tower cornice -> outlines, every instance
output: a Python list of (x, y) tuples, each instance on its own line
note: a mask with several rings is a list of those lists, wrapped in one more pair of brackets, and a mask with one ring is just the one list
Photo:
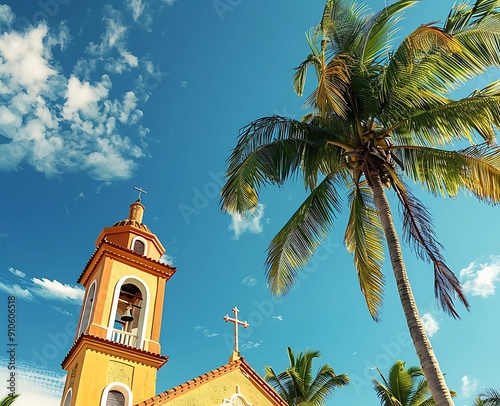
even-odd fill
[(122, 344), (95, 336), (82, 334), (75, 342), (62, 362), (61, 365), (65, 370), (71, 362), (82, 352), (89, 350), (105, 354), (112, 357), (125, 359), (130, 361), (159, 369), (168, 361), (168, 356), (166, 356)]
[(162, 278), (169, 280), (172, 275), (176, 272), (177, 268), (140, 254), (130, 249), (121, 246), (115, 243), (103, 239), (96, 248), (77, 281), (81, 285), (86, 286), (89, 281), (96, 270), (101, 259), (105, 256), (127, 263), (143, 271)]

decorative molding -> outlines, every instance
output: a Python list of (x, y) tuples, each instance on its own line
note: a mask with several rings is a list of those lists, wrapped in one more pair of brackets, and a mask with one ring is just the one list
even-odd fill
[(219, 406), (227, 406), (225, 405), (234, 406), (252, 406), (252, 404), (248, 402), (244, 396), (238, 393), (236, 393), (232, 395), (230, 399), (224, 399), (223, 403)]

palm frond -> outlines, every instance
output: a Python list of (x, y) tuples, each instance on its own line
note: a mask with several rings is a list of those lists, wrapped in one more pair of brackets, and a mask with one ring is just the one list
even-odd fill
[[(426, 379), (420, 379), (414, 391), (408, 404), (408, 406), (435, 406), (435, 403), (433, 399), (430, 395), (430, 391)], [(423, 373), (420, 367), (417, 367), (421, 373), (419, 376), (423, 376)], [(433, 403), (428, 403), (430, 399)]]
[(500, 391), (496, 390), (492, 388), (487, 388), (484, 393), (479, 394), (479, 398), (482, 402), (482, 406), (500, 406)]
[(458, 151), (449, 151), (424, 147), (408, 146), (398, 146), (400, 156), (406, 169), (406, 174), (415, 181), (420, 183), (432, 193), (455, 197), (461, 189), (466, 188), (474, 194), (481, 200), (491, 204), (500, 204), (500, 147), (490, 146), (486, 144), (480, 144)]
[(270, 243), (266, 263), (266, 273), (270, 286), (271, 291), (275, 294), (286, 294), (293, 285), (300, 269), (307, 263), (320, 243), (326, 236), (332, 226), (335, 216), (341, 209), (340, 197), (335, 187), (336, 179), (336, 174), (331, 174), (322, 181), (310, 194), (304, 202)]
[(308, 55), (308, 57), (299, 66), (295, 68), (295, 72), (293, 76), (292, 82), (295, 93), (299, 96), (303, 96), (303, 93), (306, 81), (308, 69), (312, 66), (315, 67), (318, 76), (320, 74), (322, 67), (322, 62), (319, 55), (313, 54)]
[(328, 11), (325, 7), (326, 14), (324, 14), (320, 27), (325, 41), (327, 58), (340, 54), (357, 54), (362, 48), (362, 35), (359, 35), (365, 30), (366, 19), (364, 16), (368, 9), (366, 4), (359, 4), (346, 0), (337, 0), (335, 1), (327, 1)]
[(21, 395), (18, 394), (12, 394), (14, 395), (9, 395), (7, 396), (1, 400), (0, 401), (0, 405), (3, 406), (9, 406), (13, 404), (16, 399)]
[[(298, 353), (298, 357), (297, 368), (300, 374), (305, 388), (306, 393), (312, 382), (312, 363), (315, 358), (320, 358), (320, 352), (317, 350), (311, 350), (307, 349), (304, 353)], [(307, 398), (307, 396), (304, 397)]]
[(455, 309), (454, 300), (457, 299), (468, 309), (470, 307), (458, 279), (451, 270), (445, 263), (441, 251), (443, 247), (438, 241), (433, 230), (431, 216), (423, 204), (405, 188), (400, 188), (398, 185), (394, 184), (397, 195), (402, 206), (402, 216), (404, 237), (420, 258), (428, 262), (432, 262), (434, 268), (435, 284), (435, 295), (444, 311), (455, 318), (461, 318)]
[[(311, 182), (316, 173), (308, 166), (302, 167), (304, 153), (308, 156), (315, 155), (307, 152), (308, 148), (321, 149), (327, 144), (324, 138), (328, 136), (327, 132), (312, 125), (277, 116), (273, 116), (255, 121), (243, 129), (237, 146), (228, 160), (229, 165), (226, 174), (226, 181), (221, 193), (222, 210), (226, 211), (242, 213), (257, 206), (260, 187), (264, 184), (268, 183), (280, 185), (302, 168), (306, 171), (306, 179)], [(319, 170), (323, 167), (319, 165), (314, 170)], [(305, 162), (310, 164), (310, 158)]]
[(350, 72), (344, 55), (339, 55), (330, 60), (327, 64), (322, 66), (319, 73), (318, 83), (317, 87), (306, 100), (304, 104), (305, 108), (310, 107), (317, 108), (321, 114), (326, 115), (332, 112), (342, 118), (346, 118), (349, 111), (349, 106), (347, 98), (350, 80)]
[(337, 0), (327, 0), (325, 6), (319, 26), (323, 35), (332, 29), (332, 15), (334, 11), (334, 9), (337, 5), (340, 2)]
[(405, 9), (412, 6), (422, 0), (400, 0), (379, 11), (367, 21), (365, 27), (365, 36), (364, 49), (362, 55), (363, 64), (366, 66), (377, 60), (383, 55), (389, 51), (392, 38), (392, 31), (396, 25), (400, 20), (398, 14)]
[(323, 405), (333, 394), (335, 388), (340, 388), (349, 384), (350, 381), (347, 374), (336, 375), (334, 370), (327, 363), (326, 365), (321, 366), (316, 375), (314, 380), (310, 386), (308, 392), (309, 393), (308, 400), (314, 405)]
[(426, 110), (413, 110), (403, 123), (393, 134), (393, 139), (400, 144), (415, 143), (419, 145), (432, 147), (448, 145), (460, 140), (467, 140), (472, 143), (476, 141), (476, 134), (482, 137), (486, 142), (491, 143), (495, 140), (496, 134), (492, 123), (498, 123), (500, 114), (500, 94), (491, 95), (496, 88), (496, 84), (491, 84), (488, 88), (475, 92), (470, 96), (457, 101), (443, 99), (443, 104)]
[(462, 32), (468, 28), (472, 28), (478, 25), (486, 18), (495, 14), (495, 11), (498, 6), (498, 0), (477, 0), (472, 7), (467, 3), (465, 2), (456, 3), (452, 8), (444, 24), (445, 31), (451, 34), (454, 34)]
[(377, 212), (374, 206), (371, 190), (366, 184), (360, 184), (353, 187), (349, 195), (350, 207), (351, 207), (349, 220), (345, 235), (346, 248), (350, 253), (354, 253), (354, 261), (361, 289), (365, 298), (370, 314), (375, 321), (379, 321), (379, 310), (382, 304), (383, 291), (384, 285), (384, 277), (381, 271), (381, 264), (383, 260), (383, 254), (384, 250), (383, 243), (384, 240), (382, 228)]
[(315, 359), (320, 357), (319, 351), (315, 350), (308, 350), (294, 354), (291, 348), (287, 346), (287, 351), (290, 365), (277, 376), (271, 367), (265, 367), (266, 373), (264, 379), (275, 388), (280, 395), (289, 405), (314, 406), (324, 406), (326, 399), (332, 394), (335, 387), (341, 387), (349, 383), (349, 379), (346, 374), (336, 375), (333, 369), (327, 364), (320, 367), (315, 377), (313, 377), (312, 370), (312, 364)]
[(392, 394), (402, 405), (406, 405), (411, 395), (414, 382), (413, 377), (405, 367), (405, 363), (398, 360), (390, 369), (388, 378), (389, 384), (389, 388)]
[(478, 199), (491, 204), (500, 204), (500, 147), (493, 147), (484, 144), (482, 145), (472, 146), (458, 152), (458, 156), (463, 159), (462, 178), (464, 182), (464, 186), (475, 195)]
[(437, 78), (433, 70), (429, 69), (429, 61), (433, 61), (437, 55), (440, 59), (443, 55), (460, 52), (460, 44), (451, 36), (438, 27), (428, 24), (419, 27), (405, 38), (391, 57), (382, 77), (382, 82), (380, 100), (382, 106), (389, 103), (403, 106), (409, 103), (409, 108), (421, 105), (419, 94), (414, 94), (415, 90), (429, 89), (435, 92), (445, 92), (446, 88), (442, 78)]
[(372, 381), (377, 397), (381, 400), (381, 405), (388, 406), (403, 406), (393, 395), (387, 386), (382, 383), (376, 379), (372, 377)]
[(265, 373), (264, 378), (266, 382), (270, 385), (277, 391), (280, 396), (288, 402), (287, 395), (288, 397), (288, 393), (287, 389), (282, 382), (278, 377), (271, 366), (264, 366)]
[(228, 160), (228, 173), (233, 170), (253, 152), (262, 146), (277, 140), (286, 139), (318, 139), (327, 138), (328, 134), (321, 128), (300, 121), (285, 117), (274, 115), (275, 116), (261, 118), (250, 123), (241, 129), (237, 144)]

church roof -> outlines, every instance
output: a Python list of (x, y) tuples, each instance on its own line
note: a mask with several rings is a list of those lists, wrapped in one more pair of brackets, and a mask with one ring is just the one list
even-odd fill
[(157, 406), (169, 403), (169, 401), (177, 398), (192, 390), (197, 388), (204, 384), (214, 380), (232, 371), (239, 370), (270, 400), (271, 404), (278, 406), (289, 406), (266, 381), (241, 357), (238, 359), (197, 377), (191, 380), (176, 386), (152, 398), (146, 400), (135, 405), (136, 406)]

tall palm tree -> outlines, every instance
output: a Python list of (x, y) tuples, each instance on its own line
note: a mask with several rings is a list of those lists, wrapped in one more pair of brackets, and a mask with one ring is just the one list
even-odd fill
[(473, 406), (500, 406), (500, 393), (499, 391), (492, 388), (487, 388), (484, 393), (479, 394), (476, 398), (473, 403)]
[[(405, 362), (398, 360), (394, 364), (389, 371), (389, 374), (387, 378), (377, 369), (382, 379), (382, 383), (376, 379), (372, 379), (374, 384), (374, 388), (381, 402), (381, 406), (435, 406), (435, 402), (431, 395), (427, 382), (420, 367), (413, 367), (405, 368)], [(451, 396), (456, 396), (455, 392), (451, 390)]]
[[(260, 188), (267, 184), (281, 186), (288, 180), (302, 178), (309, 195), (271, 242), (267, 252), (266, 272), (273, 294), (286, 294), (302, 269), (331, 229), (342, 207), (341, 188), (347, 189), (350, 214), (345, 236), (346, 248), (352, 253), (361, 289), (372, 317), (378, 321), (384, 286), (382, 267), (385, 240), (407, 324), (423, 370), (437, 405), (454, 405), (418, 313), (407, 275), (399, 240), (386, 194), (390, 187), (401, 205), (404, 238), (420, 257), (433, 265), (435, 278), (435, 294), (443, 309), (455, 318), (459, 317), (454, 302), (457, 298), (468, 309), (469, 305), (457, 278), (445, 263), (429, 212), (404, 183), (404, 175), (434, 195), (455, 197), (464, 189), (487, 203), (500, 203), (500, 151), (495, 142), (495, 131), (500, 115), (500, 80), (456, 101), (449, 93), (493, 66), (500, 66), (500, 18), (496, 0), (477, 0), (471, 5), (462, 2), (455, 4), (441, 28), (434, 23), (421, 25), (393, 48), (392, 35), (400, 20), (401, 11), (420, 0), (399, 0), (375, 14), (369, 14), (366, 7), (347, 0), (327, 0), (320, 24), (307, 35), (311, 53), (298, 67), (294, 76), (295, 91), (302, 96), (308, 67), (314, 67), (318, 85), (305, 102), (312, 110), (300, 120), (277, 116), (261, 118), (242, 128), (237, 144), (229, 158), (225, 184), (221, 193), (222, 210), (244, 214), (257, 206)], [(456, 142), (469, 142), (471, 146), (458, 150), (451, 149)]]
[(11, 396), (11, 395), (5, 397), (4, 399), (0, 400), (0, 406), (8, 406), (12, 405), (12, 404), (17, 397), (19, 397), (19, 394), (15, 394)]
[(312, 363), (314, 359), (320, 357), (319, 351), (314, 351), (308, 350), (304, 353), (299, 352), (295, 355), (290, 347), (287, 348), (290, 366), (277, 375), (272, 368), (268, 366), (265, 367), (266, 374), (264, 378), (290, 406), (319, 406), (324, 405), (327, 399), (332, 395), (335, 388), (344, 386), (349, 383), (349, 379), (346, 374), (336, 375), (333, 369), (327, 364), (321, 366), (318, 371), (315, 377), (312, 373)]

